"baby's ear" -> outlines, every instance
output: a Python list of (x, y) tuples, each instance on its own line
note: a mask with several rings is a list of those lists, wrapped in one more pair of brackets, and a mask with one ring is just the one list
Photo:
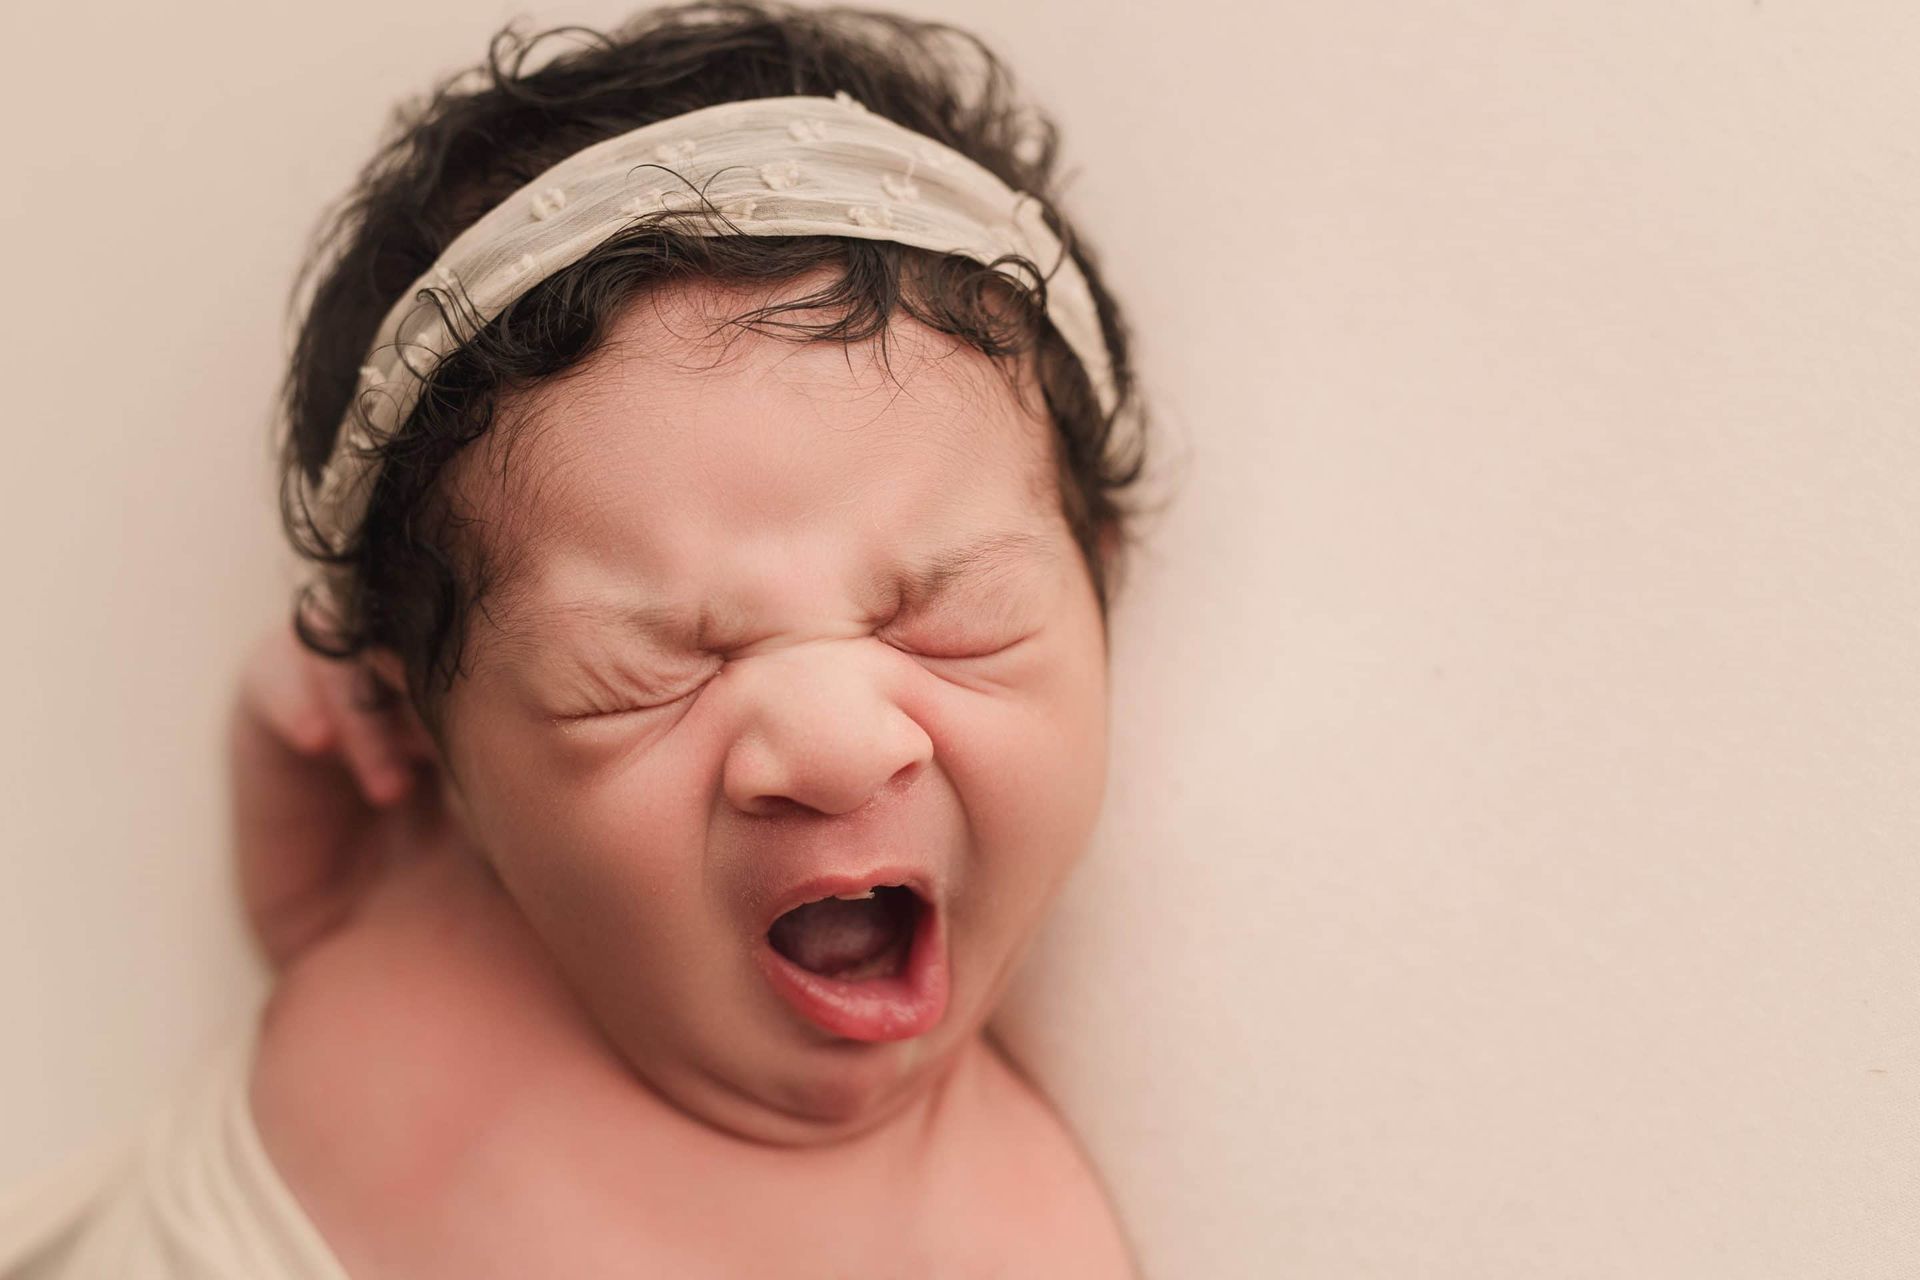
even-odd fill
[(1097, 538), (1098, 552), (1104, 566), (1111, 570), (1120, 547), (1120, 529), (1117, 522), (1108, 522), (1100, 528)]
[(421, 721), (408, 693), (404, 662), (396, 651), (383, 647), (374, 647), (363, 652), (362, 656), (376, 678), (394, 693), (391, 726), (398, 735), (397, 745), (407, 759), (427, 762), (437, 767), (442, 767), (439, 748)]
[[(430, 765), (435, 776), (433, 784), (440, 801), (458, 829), (471, 841), (471, 819), (465, 796), (454, 777), (438, 743), (422, 721), (407, 692), (405, 664), (396, 651), (382, 647), (372, 647), (361, 654), (375, 678), (397, 692), (395, 703), (387, 717), (386, 724), (397, 737), (396, 745), (405, 758)], [(484, 862), (491, 858), (476, 840), (471, 847)]]

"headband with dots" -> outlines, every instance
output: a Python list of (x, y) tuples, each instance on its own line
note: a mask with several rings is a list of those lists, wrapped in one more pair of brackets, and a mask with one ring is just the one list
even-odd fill
[(348, 413), (308, 506), (317, 527), (336, 547), (363, 515), (373, 487), (377, 447), (403, 425), (436, 361), (461, 345), (422, 290), (460, 293), (475, 325), (484, 325), (545, 278), (577, 261), (636, 217), (714, 209), (726, 219), (676, 219), (676, 229), (709, 235), (824, 235), (888, 241), (967, 257), (989, 266), (1007, 255), (1020, 255), (1046, 272), (1047, 316), (1085, 368), (1104, 412), (1111, 414), (1118, 398), (1094, 302), (1085, 278), (1040, 216), (1039, 203), (961, 153), (874, 113), (842, 91), (833, 97), (793, 96), (728, 102), (652, 123), (585, 148), (537, 175), (458, 236), (388, 312), (367, 357), (355, 398), (361, 413)]

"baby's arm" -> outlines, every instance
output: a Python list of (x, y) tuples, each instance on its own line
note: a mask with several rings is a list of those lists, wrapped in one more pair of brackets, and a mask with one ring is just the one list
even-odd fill
[(327, 660), (302, 647), (288, 626), (265, 635), (248, 657), (228, 725), (232, 825), (240, 897), (256, 939), (275, 971), (343, 920), (374, 869), (382, 825), (396, 807), (420, 790), (392, 713), (371, 712), (357, 705), (353, 691), (365, 673), (358, 665)]

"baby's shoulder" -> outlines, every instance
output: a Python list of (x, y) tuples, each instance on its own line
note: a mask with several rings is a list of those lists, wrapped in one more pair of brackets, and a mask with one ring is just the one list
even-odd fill
[[(261, 1020), (250, 1087), (251, 1109), (267, 1156), (349, 1273), (359, 1277), (495, 1274), (497, 1235), (514, 1244), (507, 1224), (473, 1209), (522, 1197), (501, 1180), (539, 1165), (539, 1148), (563, 1141), (586, 1096), (618, 1093), (616, 1122), (635, 1146), (644, 1148), (657, 1111), (635, 1090), (616, 1090), (621, 1077), (607, 1050), (518, 916), (488, 901), (485, 887), (426, 868), (373, 896), (351, 920), (301, 954), (277, 979)], [(450, 1239), (474, 1248), (472, 1260), (448, 1256)]]
[(354, 1149), (376, 1149), (388, 1134), (419, 1140), (438, 1123), (447, 1123), (450, 1144), (472, 1126), (443, 1120), (468, 1109), (464, 1104), (511, 1087), (517, 1075), (546, 1065), (528, 1047), (549, 1041), (562, 1014), (564, 989), (526, 933), (471, 871), (423, 862), (373, 890), (345, 923), (306, 949), (278, 975), (263, 1012), (254, 1075), (255, 1109), (274, 1122), (340, 1114), (347, 1107), (373, 1131), (355, 1135)]
[(941, 1162), (950, 1184), (940, 1190), (948, 1204), (969, 1206), (966, 1212), (945, 1217), (954, 1257), (986, 1235), (1023, 1242), (1020, 1263), (1009, 1274), (1045, 1275), (1070, 1280), (1128, 1280), (1136, 1275), (1128, 1244), (1105, 1187), (1067, 1125), (1044, 1095), (991, 1040), (982, 1039), (971, 1074), (967, 1104), (971, 1111), (954, 1127), (968, 1135), (963, 1150)]

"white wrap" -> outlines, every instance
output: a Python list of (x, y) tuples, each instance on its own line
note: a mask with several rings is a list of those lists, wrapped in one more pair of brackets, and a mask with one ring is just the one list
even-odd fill
[(248, 1018), (243, 1033), (233, 1037), (208, 1059), (121, 1159), (82, 1163), (32, 1199), (0, 1212), (0, 1280), (347, 1280), (346, 1274), (268, 1160), (252, 1118), (247, 1091), (258, 1020)]

